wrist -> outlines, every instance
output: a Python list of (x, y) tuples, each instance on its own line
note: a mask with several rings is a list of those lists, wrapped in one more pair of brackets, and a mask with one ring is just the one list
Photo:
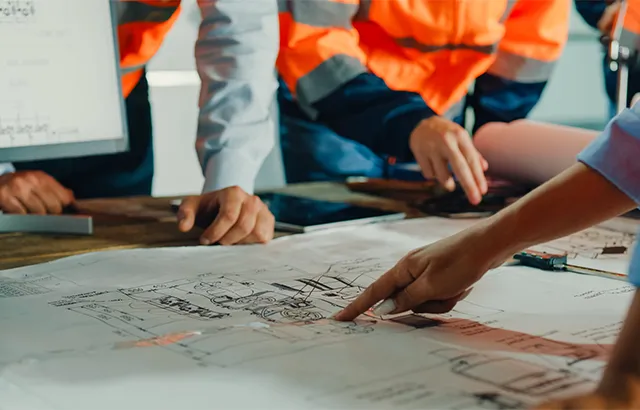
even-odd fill
[(385, 127), (385, 133), (386, 137), (383, 143), (382, 151), (396, 157), (402, 162), (412, 159), (413, 156), (411, 147), (414, 134), (421, 126), (425, 121), (436, 116), (435, 112), (425, 105), (416, 107), (406, 107), (398, 108), (396, 112), (387, 123)]
[(476, 224), (475, 229), (479, 239), (476, 243), (483, 244), (483, 250), (491, 269), (498, 267), (515, 254), (531, 245), (527, 239), (522, 228), (521, 216), (517, 209), (508, 210), (508, 213), (506, 209)]

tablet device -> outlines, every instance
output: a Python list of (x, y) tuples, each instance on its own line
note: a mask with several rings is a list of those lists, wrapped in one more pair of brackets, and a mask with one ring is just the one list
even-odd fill
[(340, 202), (323, 201), (275, 193), (258, 195), (268, 207), (275, 217), (275, 226), (277, 230), (300, 233), (345, 226), (400, 220), (406, 217), (405, 213), (399, 212), (387, 211)]
[[(298, 233), (308, 232), (336, 227), (400, 220), (406, 217), (406, 213), (387, 211), (354, 205), (342, 202), (323, 201), (275, 193), (258, 195), (268, 207), (276, 219), (275, 226), (276, 230)], [(174, 211), (178, 211), (181, 200), (175, 200), (170, 202)]]

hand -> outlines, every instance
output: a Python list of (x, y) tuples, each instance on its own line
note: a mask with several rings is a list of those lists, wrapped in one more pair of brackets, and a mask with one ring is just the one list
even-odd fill
[(35, 214), (60, 214), (66, 206), (75, 201), (74, 196), (72, 192), (64, 187), (50, 175), (40, 171), (24, 171), (6, 174), (0, 176), (0, 210), (7, 213), (24, 214), (30, 213)]
[(380, 315), (401, 313), (411, 310), (417, 313), (445, 313), (451, 310), (459, 300), (467, 296), (470, 287), (490, 269), (498, 266), (511, 255), (506, 246), (502, 247), (497, 244), (503, 242), (497, 234), (485, 232), (484, 224), (480, 223), (474, 227), (435, 243), (412, 251), (370, 286), (354, 301), (343, 310), (333, 317), (337, 320), (350, 322), (380, 301), (384, 300), (373, 313)]
[(598, 28), (603, 35), (610, 35), (613, 27), (613, 24), (618, 13), (620, 8), (620, 1), (617, 1), (607, 7), (597, 24)]
[[(640, 409), (640, 379), (630, 376), (617, 376), (615, 381), (607, 381), (606, 376), (599, 388), (594, 392), (564, 399), (548, 402), (535, 407), (536, 410), (548, 410), (555, 409), (559, 410), (582, 409), (596, 410), (613, 409)], [(604, 387), (609, 384), (612, 387)]]
[(449, 163), (467, 196), (471, 204), (476, 205), (481, 201), (482, 197), (487, 191), (487, 183), (484, 174), (488, 167), (488, 163), (475, 148), (469, 135), (461, 126), (442, 117), (434, 116), (421, 122), (414, 130), (410, 137), (410, 147), (420, 167), (425, 178), (436, 178), (448, 191), (454, 191), (455, 183), (448, 168)]
[(203, 245), (218, 243), (225, 245), (257, 243), (266, 243), (273, 238), (275, 220), (268, 208), (257, 196), (249, 195), (238, 187), (231, 187), (197, 196), (188, 197), (183, 200), (178, 213), (179, 229), (184, 232), (191, 230), (197, 221), (199, 225), (208, 226), (202, 235), (200, 240)]

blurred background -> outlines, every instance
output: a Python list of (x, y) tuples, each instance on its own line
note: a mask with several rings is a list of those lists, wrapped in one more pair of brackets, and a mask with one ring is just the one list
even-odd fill
[[(153, 192), (154, 196), (182, 195), (201, 192), (203, 177), (197, 161), (194, 145), (198, 109), (197, 105), (200, 85), (194, 62), (193, 51), (200, 20), (199, 10), (195, 0), (183, 0), (183, 12), (168, 36), (162, 48), (149, 66), (148, 78), (150, 83), (153, 117), (156, 169)], [(531, 119), (593, 129), (603, 129), (607, 118), (607, 103), (602, 76), (602, 49), (598, 41), (599, 33), (585, 24), (578, 13), (573, 9), (569, 41), (562, 58), (542, 99), (531, 115)], [(256, 182), (256, 190), (284, 186), (284, 178), (278, 144), (265, 163)]]

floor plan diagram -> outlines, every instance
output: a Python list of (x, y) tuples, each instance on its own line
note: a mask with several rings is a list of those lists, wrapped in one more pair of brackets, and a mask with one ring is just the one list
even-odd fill
[[(620, 282), (574, 276), (556, 276), (516, 266), (500, 267), (475, 285), (473, 291), (449, 312), (435, 315), (409, 313), (381, 318), (368, 311), (352, 322), (336, 322), (331, 316), (352, 301), (408, 251), (430, 240), (453, 233), (462, 226), (438, 219), (433, 226), (426, 221), (361, 227), (276, 240), (267, 246), (186, 248), (118, 251), (92, 254), (0, 273), (0, 326), (13, 331), (0, 334), (0, 344), (10, 347), (0, 352), (0, 378), (15, 386), (24, 386), (54, 408), (83, 409), (87, 402), (71, 390), (99, 396), (103, 385), (118, 393), (100, 398), (104, 408), (126, 408), (125, 393), (137, 395), (154, 407), (181, 406), (180, 397), (187, 395), (207, 408), (211, 402), (190, 390), (194, 386), (233, 408), (253, 408), (276, 402), (278, 408), (343, 409), (524, 409), (540, 401), (592, 388), (600, 376), (610, 344), (614, 341), (631, 294), (623, 290)], [(149, 379), (163, 384), (152, 391), (167, 390), (167, 395), (148, 394)]]

